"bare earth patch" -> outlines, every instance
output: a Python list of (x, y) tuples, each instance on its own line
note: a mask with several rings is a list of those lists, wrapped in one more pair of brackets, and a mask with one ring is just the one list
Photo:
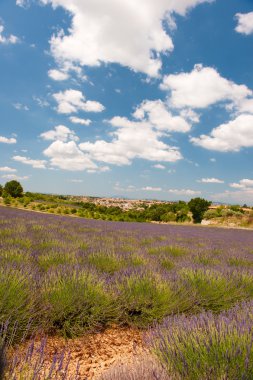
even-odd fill
[[(69, 356), (68, 375), (68, 379), (93, 380), (99, 379), (99, 377), (115, 364), (120, 365), (132, 364), (135, 359), (145, 352), (142, 342), (142, 334), (139, 330), (127, 328), (114, 327), (95, 334), (88, 334), (79, 338), (67, 340), (63, 338), (55, 337), (47, 337), (43, 355), (43, 373), (48, 371), (56, 355), (60, 355), (65, 351), (65, 356)], [(14, 353), (18, 355), (22, 366), (22, 357), (27, 356), (31, 342), (27, 342), (18, 348)], [(35, 340), (35, 351), (41, 352), (41, 338)], [(39, 354), (35, 354), (33, 360), (37, 360)], [(78, 369), (79, 375), (76, 375)], [(12, 352), (9, 356), (13, 356)]]

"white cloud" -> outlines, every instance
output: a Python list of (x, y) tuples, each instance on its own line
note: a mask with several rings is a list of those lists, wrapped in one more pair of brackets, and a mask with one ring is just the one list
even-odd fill
[(216, 159), (214, 158), (210, 158), (210, 162), (215, 163), (216, 161)]
[(231, 183), (229, 186), (233, 188), (239, 189), (243, 189), (253, 187), (253, 179), (243, 179), (238, 182), (240, 183)]
[(253, 115), (243, 114), (235, 119), (219, 126), (211, 131), (210, 135), (202, 135), (199, 137), (192, 137), (191, 142), (206, 149), (224, 152), (234, 151), (238, 151), (242, 148), (253, 147)]
[(50, 130), (41, 134), (40, 137), (45, 140), (57, 140), (65, 142), (69, 139), (74, 141), (78, 141), (79, 139), (76, 135), (74, 131), (63, 125), (58, 125), (60, 126), (56, 126), (54, 130)]
[(50, 162), (53, 167), (57, 167), (65, 170), (74, 171), (81, 171), (89, 169), (92, 170), (99, 170), (98, 166), (92, 162), (88, 155), (83, 153), (78, 147), (74, 141), (65, 142), (58, 140), (52, 143), (48, 148), (43, 151), (45, 155), (50, 158)]
[(92, 112), (102, 112), (105, 108), (102, 104), (96, 101), (85, 100), (85, 97), (82, 92), (77, 90), (70, 89), (63, 92), (61, 92), (53, 94), (53, 96), (57, 103), (58, 103), (57, 112), (65, 114), (76, 113), (79, 111)]
[(241, 34), (249, 35), (253, 33), (253, 12), (248, 12), (250, 13), (241, 14), (243, 13), (237, 13), (235, 16), (238, 22), (238, 24), (235, 29), (238, 33), (243, 33)]
[(111, 170), (110, 167), (106, 166), (101, 166), (103, 167), (99, 167), (95, 169), (88, 169), (87, 172), (90, 173), (102, 173), (109, 172)]
[(17, 142), (16, 138), (7, 138), (3, 136), (0, 136), (0, 143), (13, 144), (17, 143)]
[(143, 187), (141, 190), (145, 191), (158, 192), (162, 191), (162, 188), (158, 187), (145, 186), (147, 187)]
[(11, 172), (9, 173), (13, 172), (16, 172), (17, 170), (16, 169), (5, 166), (6, 167), (0, 167), (0, 172)]
[(0, 44), (15, 44), (19, 42), (19, 38), (17, 36), (13, 35), (12, 34), (8, 36), (4, 36), (3, 34), (4, 30), (4, 26), (2, 25), (0, 25)]
[(131, 185), (129, 185), (126, 187), (121, 186), (119, 182), (117, 182), (114, 186), (114, 190), (122, 192), (134, 192), (139, 190), (135, 187), (137, 186)]
[(55, 69), (52, 69), (48, 71), (48, 76), (52, 79), (56, 81), (63, 81), (68, 79), (69, 77), (68, 73)]
[(172, 106), (178, 108), (191, 108), (202, 109), (220, 102), (226, 102), (235, 106), (239, 107), (241, 102), (245, 101), (246, 98), (253, 95), (252, 91), (244, 85), (238, 85), (224, 78), (212, 67), (205, 67), (198, 63), (190, 73), (186, 73), (172, 74), (164, 77), (163, 82), (160, 87), (164, 90), (170, 91), (170, 96), (169, 101)]
[(151, 167), (162, 170), (166, 169), (167, 168), (163, 165), (159, 164), (156, 164)]
[(2, 178), (9, 180), (28, 180), (29, 178), (29, 176), (18, 176), (14, 174), (5, 174), (7, 175), (3, 175)]
[(29, 111), (29, 107), (26, 105), (19, 103), (14, 103), (13, 105), (15, 109), (20, 110)]
[(172, 194), (178, 195), (182, 195), (191, 196), (200, 195), (201, 193), (201, 191), (199, 191), (188, 189), (169, 189), (168, 192)]
[(68, 182), (77, 183), (83, 183), (83, 180), (79, 179), (73, 179)]
[(151, 124), (158, 130), (170, 132), (187, 132), (191, 129), (191, 125), (181, 116), (173, 116), (169, 111), (165, 103), (160, 100), (151, 101), (145, 100), (136, 110), (133, 115), (136, 119), (148, 121)]
[(46, 161), (44, 160), (36, 160), (28, 158), (23, 156), (20, 156), (16, 155), (18, 156), (14, 156), (11, 158), (15, 161), (20, 162), (27, 165), (31, 165), (33, 168), (40, 169), (45, 169), (46, 167)]
[(65, 62), (74, 62), (82, 66), (98, 66), (102, 63), (118, 63), (135, 71), (140, 71), (154, 77), (158, 76), (162, 63), (160, 55), (173, 50), (173, 43), (170, 36), (165, 31), (164, 22), (171, 26), (173, 12), (184, 16), (188, 10), (201, 3), (212, 1), (210, 0), (182, 0), (178, 1), (172, 0), (129, 0), (122, 2), (110, 0), (40, 0), (45, 4), (50, 4), (54, 7), (62, 6), (72, 17), (72, 23), (66, 35), (63, 30), (52, 36), (50, 43), (53, 56), (61, 65)]
[(225, 192), (216, 194), (212, 196), (213, 199), (219, 201), (224, 200), (224, 201), (232, 203), (232, 202), (240, 204), (248, 203), (252, 204), (253, 196), (253, 189), (251, 188), (249, 188), (241, 189), (239, 187), (237, 191), (232, 191), (226, 190)]
[(223, 184), (224, 182), (225, 181), (215, 178), (202, 178), (202, 179), (197, 181), (197, 182), (204, 183), (210, 183), (219, 184)]
[(88, 126), (91, 124), (91, 120), (89, 119), (84, 119), (72, 116), (72, 117), (69, 118), (69, 119), (72, 123), (77, 124)]
[(115, 117), (109, 121), (112, 126), (116, 127), (116, 131), (110, 134), (114, 137), (110, 143), (104, 140), (98, 140), (94, 143), (86, 142), (80, 144), (80, 149), (89, 154), (92, 159), (96, 161), (104, 162), (108, 164), (121, 165), (130, 165), (133, 159), (138, 158), (154, 161), (174, 162), (183, 158), (177, 147), (174, 147), (167, 145), (158, 138), (162, 135), (153, 129), (147, 122), (141, 122), (131, 121), (123, 117)]
[(33, 100), (38, 104), (38, 106), (42, 108), (47, 107), (49, 106), (49, 102), (46, 100), (42, 98), (36, 97), (38, 96), (33, 96)]
[(26, 8), (29, 4), (29, 0), (16, 0), (16, 5), (21, 7)]

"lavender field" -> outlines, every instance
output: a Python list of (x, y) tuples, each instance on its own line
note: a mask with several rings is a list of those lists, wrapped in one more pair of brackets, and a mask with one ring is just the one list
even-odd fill
[[(165, 379), (164, 370), (170, 379), (253, 379), (253, 329), (252, 324), (253, 316), (253, 235), (252, 231), (182, 226), (98, 221), (42, 214), (0, 207), (0, 322), (5, 339), (17, 343), (39, 331), (49, 335), (55, 334), (69, 338), (81, 336), (88, 332), (100, 331), (114, 324), (148, 330), (146, 344), (159, 360), (163, 367), (160, 377), (151, 374), (149, 379)], [(113, 373), (105, 378), (124, 378), (123, 374)], [(134, 374), (132, 379), (142, 379), (141, 369)], [(238, 359), (233, 366), (228, 365), (234, 357)]]

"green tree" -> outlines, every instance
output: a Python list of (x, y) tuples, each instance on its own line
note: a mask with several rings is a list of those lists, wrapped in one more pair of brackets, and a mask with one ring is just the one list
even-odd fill
[(188, 204), (190, 211), (192, 212), (193, 220), (194, 223), (201, 223), (202, 220), (205, 212), (206, 212), (211, 204), (211, 202), (199, 197), (189, 200), (191, 201)]
[(1, 184), (0, 185), (0, 198), (2, 196), (3, 192), (3, 188)]
[(18, 181), (14, 180), (7, 182), (4, 187), (4, 192), (8, 195), (15, 198), (20, 197), (21, 197), (23, 193), (23, 189), (21, 185)]

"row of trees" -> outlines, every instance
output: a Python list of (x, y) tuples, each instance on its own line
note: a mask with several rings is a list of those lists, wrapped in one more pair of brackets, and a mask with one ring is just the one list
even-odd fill
[[(194, 223), (201, 223), (205, 213), (211, 204), (211, 202), (201, 198), (194, 198), (188, 203), (181, 201), (171, 204), (164, 203), (147, 206), (144, 202), (142, 210), (130, 210), (126, 212), (119, 207), (112, 207), (98, 206), (91, 202), (84, 203), (82, 202), (71, 202), (73, 205), (81, 207), (83, 209), (93, 213), (98, 213), (104, 215), (111, 215), (112, 217), (123, 218), (127, 217), (127, 220), (146, 221), (176, 222), (183, 222), (190, 221), (189, 212), (191, 212)], [(0, 186), (0, 196), (6, 198), (10, 197), (15, 198), (19, 198), (23, 196), (23, 189), (19, 181), (13, 180), (6, 183), (4, 187)], [(29, 198), (35, 200), (32, 195), (37, 195), (32, 193), (26, 193), (26, 198), (28, 194), (32, 196)], [(63, 201), (67, 201), (67, 199), (63, 199)]]

